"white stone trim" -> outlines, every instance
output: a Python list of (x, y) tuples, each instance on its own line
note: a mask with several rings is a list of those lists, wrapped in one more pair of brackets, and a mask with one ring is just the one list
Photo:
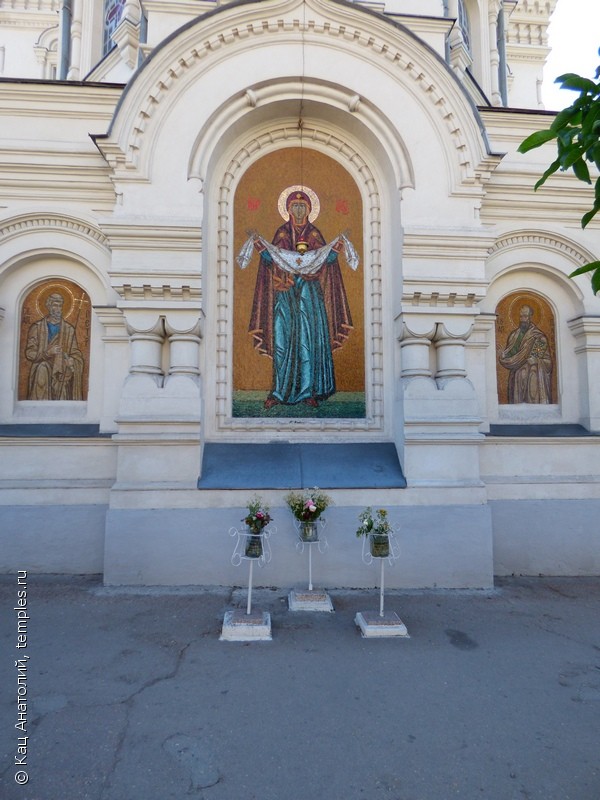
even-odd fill
[[(244, 52), (259, 47), (265, 52), (271, 44), (285, 44), (290, 47), (326, 47), (330, 59), (339, 50), (371, 63), (414, 96), (432, 120), (432, 125), (447, 133), (440, 139), (445, 148), (453, 193), (480, 193), (498, 159), (488, 154), (475, 109), (466, 104), (464, 92), (440, 57), (406, 28), (378, 15), (367, 14), (358, 6), (336, 5), (335, 18), (331, 17), (330, 4), (320, 0), (304, 0), (301, 12), (298, 0), (283, 0), (277, 3), (267, 2), (252, 6), (232, 4), (185, 27), (163, 47), (155, 51), (138, 78), (126, 91), (110, 135), (97, 143), (114, 172), (116, 180), (148, 181), (154, 133), (158, 126), (153, 120), (161, 106), (161, 116), (167, 114), (169, 104), (175, 103), (188, 86), (204, 77), (215, 62), (241, 56)], [(304, 23), (297, 18), (306, 15)]]

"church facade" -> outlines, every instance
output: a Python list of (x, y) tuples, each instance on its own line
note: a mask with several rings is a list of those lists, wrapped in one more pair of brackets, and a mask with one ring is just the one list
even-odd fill
[(600, 257), (600, 223), (581, 229), (580, 217), (591, 206), (591, 190), (567, 174), (557, 174), (534, 194), (533, 185), (553, 158), (550, 146), (521, 156), (518, 144), (553, 120), (539, 99), (553, 0), (391, 0), (382, 3), (339, 0), (37, 0), (0, 0), (0, 453), (1, 570), (103, 574), (106, 584), (233, 584), (241, 578), (232, 566), (230, 528), (241, 527), (247, 500), (257, 492), (270, 507), (277, 529), (263, 583), (285, 587), (302, 580), (306, 566), (295, 550), (296, 532), (284, 499), (289, 490), (318, 485), (333, 497), (325, 528), (329, 547), (317, 565), (323, 586), (372, 586), (376, 576), (362, 563), (355, 533), (363, 507), (385, 507), (398, 530), (402, 556), (385, 581), (398, 587), (490, 587), (496, 574), (590, 575), (600, 573), (600, 302), (587, 275), (568, 277), (577, 267)]

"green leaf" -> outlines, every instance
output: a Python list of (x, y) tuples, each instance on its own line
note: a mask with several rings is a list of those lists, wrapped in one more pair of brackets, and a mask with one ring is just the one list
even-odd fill
[(600, 268), (595, 271), (592, 277), (592, 289), (595, 295), (600, 291)]
[(582, 228), (585, 228), (587, 225), (600, 210), (600, 203), (595, 203), (593, 208), (585, 214), (583, 216), (581, 222)]
[(598, 118), (600, 117), (600, 104), (597, 104), (588, 110), (582, 123), (582, 134), (587, 137), (593, 132), (594, 128), (598, 122)]
[(534, 186), (534, 190), (537, 190), (547, 179), (551, 175), (557, 171), (560, 167), (560, 159), (556, 159), (544, 173)]
[(596, 261), (585, 265), (581, 267), (570, 273), (569, 277), (571, 278), (600, 268), (600, 261)]
[(586, 183), (591, 184), (591, 180), (589, 170), (586, 163), (583, 159), (579, 158), (572, 165), (573, 170), (577, 178), (581, 181)]
[(583, 155), (583, 152), (581, 148), (576, 146), (572, 146), (566, 151), (565, 155), (561, 160), (561, 167), (565, 170), (572, 166), (575, 170), (575, 165), (578, 160), (582, 159)]
[(594, 94), (598, 92), (599, 88), (595, 82), (591, 80), (574, 73), (568, 73), (556, 78), (555, 83), (559, 82), (562, 84), (561, 88), (584, 92), (590, 92)]
[(595, 137), (598, 141), (590, 147), (588, 149), (585, 154), (588, 161), (594, 163), (599, 170), (600, 168), (600, 135)]
[(556, 137), (556, 133), (549, 129), (547, 130), (537, 131), (526, 138), (518, 147), (518, 152), (525, 153), (532, 149), (540, 146)]
[(579, 113), (580, 115), (580, 109), (573, 104), (559, 112), (553, 121), (550, 126), (550, 130), (557, 132), (566, 126), (569, 122), (573, 121), (574, 124), (578, 124), (576, 118)]

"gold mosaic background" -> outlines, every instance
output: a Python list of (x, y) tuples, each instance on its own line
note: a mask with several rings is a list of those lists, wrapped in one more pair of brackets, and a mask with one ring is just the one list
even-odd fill
[(556, 337), (554, 315), (548, 302), (540, 296), (534, 293), (526, 291), (519, 291), (510, 294), (500, 301), (496, 309), (496, 359), (498, 398), (500, 404), (508, 404), (508, 383), (510, 372), (500, 365), (498, 358), (506, 346), (509, 334), (519, 326), (519, 316), (521, 307), (528, 304), (533, 310), (532, 322), (546, 335), (553, 364), (552, 379), (552, 403), (558, 403), (558, 386), (556, 350)]
[(25, 356), (28, 332), (32, 324), (48, 315), (45, 303), (50, 294), (60, 293), (64, 299), (63, 318), (76, 328), (77, 343), (84, 359), (84, 365), (82, 379), (82, 399), (87, 400), (89, 377), (89, 362), (91, 319), (91, 306), (88, 294), (79, 286), (73, 282), (63, 279), (52, 279), (36, 285), (26, 297), (23, 303), (21, 314), (19, 356), (18, 389), (18, 400), (28, 400), (28, 383), (32, 364)]
[[(235, 195), (235, 240), (234, 255), (238, 254), (251, 229), (257, 230), (269, 242), (283, 221), (277, 210), (278, 197), (287, 186), (302, 184), (312, 189), (318, 195), (321, 206), (319, 216), (314, 222), (328, 242), (346, 230), (360, 257), (360, 264), (356, 272), (348, 267), (342, 254), (339, 259), (343, 279), (349, 302), (354, 328), (344, 346), (334, 352), (334, 358), (337, 392), (364, 392), (364, 281), (362, 223), (362, 203), (358, 188), (348, 173), (335, 160), (315, 151), (297, 148), (290, 148), (267, 155), (248, 169), (240, 182)], [(259, 259), (257, 253), (244, 271), (234, 264), (233, 390), (257, 390), (269, 392), (272, 381), (272, 360), (254, 349), (248, 330)]]

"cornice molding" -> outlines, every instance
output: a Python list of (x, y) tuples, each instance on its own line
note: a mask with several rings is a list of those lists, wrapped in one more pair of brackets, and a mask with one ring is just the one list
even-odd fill
[(6, 79), (0, 82), (0, 103), (4, 115), (14, 115), (20, 117), (35, 117), (38, 121), (43, 118), (56, 118), (67, 119), (71, 117), (79, 121), (86, 119), (104, 127), (110, 120), (123, 90), (123, 86), (115, 84), (80, 84), (73, 82), (63, 82), (47, 80), (29, 80)]
[(162, 304), (171, 302), (182, 303), (197, 303), (201, 300), (202, 294), (200, 287), (186, 284), (178, 285), (173, 285), (173, 276), (166, 276), (167, 282), (163, 282), (159, 285), (123, 283), (116, 286), (112, 275), (114, 288), (123, 301), (133, 301), (137, 303), (144, 301), (158, 301)]
[(202, 248), (202, 228), (196, 223), (192, 225), (162, 225), (151, 221), (146, 224), (127, 224), (103, 223), (101, 227), (109, 242), (112, 250), (123, 250), (142, 251), (146, 250), (159, 251), (185, 251), (200, 252)]

